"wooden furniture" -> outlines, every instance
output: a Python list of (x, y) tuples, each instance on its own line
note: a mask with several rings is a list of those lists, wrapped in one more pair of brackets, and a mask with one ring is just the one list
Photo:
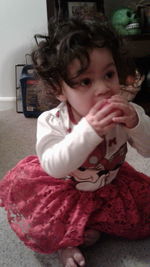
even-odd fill
[(47, 2), (47, 16), (49, 21), (49, 18), (53, 16), (57, 16), (58, 14), (59, 6), (60, 4), (61, 10), (61, 15), (66, 16), (68, 16), (68, 3), (75, 2), (92, 2), (96, 3), (97, 9), (99, 11), (104, 12), (104, 1), (102, 0), (90, 0), (92, 1), (88, 0), (76, 1), (70, 0), (46, 0)]

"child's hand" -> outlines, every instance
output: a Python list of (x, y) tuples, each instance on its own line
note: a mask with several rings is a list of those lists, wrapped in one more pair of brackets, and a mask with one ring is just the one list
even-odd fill
[(120, 118), (121, 114), (122, 116), (122, 111), (115, 107), (114, 109), (114, 104), (109, 103), (107, 99), (105, 99), (105, 100), (97, 102), (91, 109), (85, 118), (86, 118), (89, 123), (100, 136), (102, 136), (108, 133), (116, 124), (117, 123), (113, 121), (113, 118)]
[(134, 128), (138, 123), (138, 116), (136, 110), (134, 108), (126, 99), (119, 95), (114, 95), (116, 96), (112, 96), (108, 101), (113, 108), (116, 109), (116, 108), (120, 110), (121, 111), (121, 115), (114, 116), (114, 118), (112, 118), (112, 121), (116, 123), (120, 123), (124, 125), (125, 127), (130, 128)]
[(89, 123), (100, 136), (102, 136), (106, 134), (117, 124), (122, 124), (126, 127), (129, 128), (133, 128), (137, 125), (138, 121), (138, 117), (136, 112), (130, 103), (121, 96), (119, 95), (115, 95), (115, 96), (97, 103), (94, 105), (86, 116), (86, 118)]

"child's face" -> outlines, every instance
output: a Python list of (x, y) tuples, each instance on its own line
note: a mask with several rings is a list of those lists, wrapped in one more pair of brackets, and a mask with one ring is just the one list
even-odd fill
[(63, 81), (63, 95), (64, 99), (68, 101), (71, 106), (74, 117), (78, 122), (82, 117), (87, 115), (92, 106), (101, 100), (109, 98), (113, 95), (117, 94), (120, 88), (119, 83), (118, 75), (114, 61), (111, 53), (108, 49), (104, 48), (95, 48), (90, 54), (90, 64), (87, 70), (83, 73), (78, 76), (76, 75), (80, 69), (80, 64), (78, 59), (74, 59), (69, 66), (69, 71), (71, 79), (75, 85), (73, 89)]

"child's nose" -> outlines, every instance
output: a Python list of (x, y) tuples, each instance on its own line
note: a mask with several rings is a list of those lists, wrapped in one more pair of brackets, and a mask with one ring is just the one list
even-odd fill
[(113, 93), (113, 91), (110, 85), (109, 85), (105, 82), (97, 82), (95, 85), (95, 95), (98, 96), (103, 95), (107, 95), (107, 94), (111, 96)]

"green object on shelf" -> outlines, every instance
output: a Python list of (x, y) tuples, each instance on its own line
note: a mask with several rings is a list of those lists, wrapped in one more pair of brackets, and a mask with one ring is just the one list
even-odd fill
[(141, 33), (140, 25), (139, 20), (139, 19), (136, 13), (133, 9), (129, 8), (122, 8), (115, 11), (114, 12), (111, 18), (111, 21), (112, 25), (117, 32), (121, 35), (125, 36), (130, 35), (137, 35)]

